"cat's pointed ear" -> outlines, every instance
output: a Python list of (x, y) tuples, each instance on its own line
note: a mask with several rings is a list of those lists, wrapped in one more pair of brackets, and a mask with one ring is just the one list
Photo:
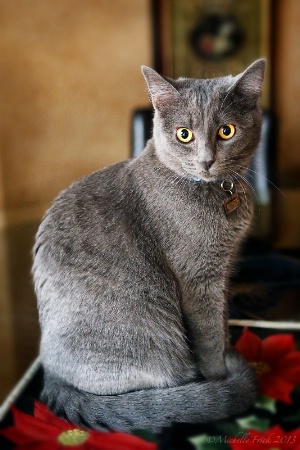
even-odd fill
[(260, 99), (266, 64), (266, 59), (259, 59), (254, 62), (242, 73), (236, 77), (235, 86), (234, 84), (235, 91), (239, 93), (243, 96), (247, 98), (255, 107), (256, 102)]
[(160, 109), (169, 105), (179, 98), (179, 93), (173, 85), (155, 71), (147, 66), (142, 66), (142, 72), (145, 78), (149, 91), (154, 108)]

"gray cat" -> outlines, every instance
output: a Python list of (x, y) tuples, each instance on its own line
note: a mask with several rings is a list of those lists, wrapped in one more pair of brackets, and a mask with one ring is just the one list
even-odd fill
[(37, 233), (33, 271), (42, 331), (40, 354), (45, 373), (45, 383), (41, 398), (56, 414), (82, 426), (129, 431), (138, 428), (146, 428), (156, 432), (174, 422), (208, 422), (240, 413), (248, 408), (256, 399), (256, 382), (254, 372), (239, 355), (229, 348), (227, 324), (227, 305), (228, 281), (240, 244), (250, 225), (253, 210), (250, 189), (243, 176), (260, 139), (261, 111), (258, 105), (264, 73), (265, 60), (257, 60), (240, 75), (211, 79), (165, 79), (148, 67), (142, 68), (155, 110), (153, 135), (140, 157), (113, 165), (83, 178), (61, 193), (47, 213)]

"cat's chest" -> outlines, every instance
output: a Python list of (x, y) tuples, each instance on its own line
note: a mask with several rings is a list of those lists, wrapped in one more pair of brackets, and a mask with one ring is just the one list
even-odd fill
[(161, 242), (168, 257), (173, 261), (189, 261), (191, 265), (197, 263), (201, 259), (217, 258), (221, 261), (234, 251), (245, 234), (251, 221), (252, 213), (251, 199), (246, 192), (240, 193), (236, 191), (234, 195), (226, 194), (217, 185), (207, 189), (197, 189), (185, 192), (169, 192), (164, 196), (157, 215), (157, 224)]
[(174, 191), (168, 190), (161, 195), (161, 201), (159, 205), (160, 213), (160, 220), (168, 219), (172, 221), (170, 225), (174, 227), (187, 231), (190, 229), (195, 231), (200, 229), (209, 234), (209, 230), (216, 228), (220, 231), (228, 232), (237, 228), (251, 220), (252, 210), (252, 202), (250, 196), (246, 191), (240, 192), (235, 189), (232, 193), (225, 192), (218, 184), (207, 187), (201, 187), (190, 190)]

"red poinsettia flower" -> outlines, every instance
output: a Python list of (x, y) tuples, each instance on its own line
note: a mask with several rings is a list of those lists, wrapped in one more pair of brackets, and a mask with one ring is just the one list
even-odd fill
[(279, 426), (277, 425), (266, 431), (262, 432), (255, 430), (250, 430), (242, 437), (232, 438), (228, 440), (230, 447), (233, 450), (300, 450), (300, 427), (292, 431), (286, 432)]
[(116, 432), (103, 432), (91, 430), (85, 430), (67, 422), (57, 417), (43, 404), (36, 401), (34, 411), (34, 416), (27, 415), (13, 407), (12, 409), (15, 425), (0, 431), (0, 434), (17, 445), (16, 450), (78, 450), (82, 449), (87, 450), (156, 450), (158, 446), (154, 443), (148, 442), (136, 436), (124, 433)]
[(241, 336), (236, 343), (235, 347), (255, 368), (258, 378), (261, 393), (274, 399), (291, 404), (290, 394), (294, 387), (300, 385), (300, 351), (297, 351), (293, 335), (285, 334), (272, 335), (264, 339), (261, 339), (247, 328), (245, 328)]

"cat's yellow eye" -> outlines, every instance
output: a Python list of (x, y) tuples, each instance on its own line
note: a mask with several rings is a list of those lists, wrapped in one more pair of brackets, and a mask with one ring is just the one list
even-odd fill
[(177, 129), (176, 136), (178, 140), (184, 143), (188, 143), (191, 142), (194, 136), (192, 131), (191, 130), (187, 128), (182, 127)]
[(218, 133), (219, 137), (224, 140), (227, 140), (231, 138), (235, 135), (236, 131), (235, 126), (232, 124), (226, 124), (219, 128)]

